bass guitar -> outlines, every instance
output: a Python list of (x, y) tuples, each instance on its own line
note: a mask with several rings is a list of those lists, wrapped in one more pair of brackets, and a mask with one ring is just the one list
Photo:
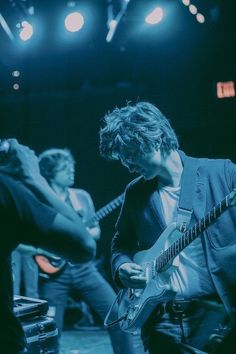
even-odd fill
[(122, 289), (118, 294), (116, 300), (118, 304), (118, 319), (121, 329), (126, 332), (134, 333), (140, 329), (158, 304), (164, 302), (169, 301), (174, 299), (176, 293), (170, 288), (170, 277), (177, 268), (173, 263), (174, 259), (208, 227), (212, 223), (228, 208), (236, 205), (236, 188), (231, 193), (226, 196), (221, 202), (210, 210), (205, 217), (201, 219), (192, 227), (185, 232), (178, 231), (176, 223), (169, 225), (150, 249), (138, 252), (133, 258), (134, 262), (142, 266), (143, 270), (143, 274), (147, 279), (145, 289)]
[[(48, 278), (57, 274), (62, 270), (65, 265), (67, 261), (60, 257), (56, 256), (52, 254), (49, 257), (49, 253), (47, 251), (47, 255), (42, 254), (38, 254), (34, 256), (34, 258), (41, 272), (41, 276), (46, 277)], [(94, 223), (99, 221), (105, 217), (121, 205), (124, 199), (124, 193), (123, 193), (101, 208), (84, 221), (85, 226), (89, 228), (90, 227), (95, 224)]]

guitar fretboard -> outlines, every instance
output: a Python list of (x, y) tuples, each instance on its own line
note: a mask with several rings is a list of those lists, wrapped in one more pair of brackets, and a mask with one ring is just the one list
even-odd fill
[(114, 210), (121, 205), (124, 199), (124, 193), (123, 193), (106, 205), (100, 209), (95, 213), (89, 219), (85, 221), (85, 225), (88, 227), (94, 224), (94, 222), (98, 221), (105, 217), (106, 216)]
[(212, 223), (230, 206), (231, 195), (229, 194), (217, 205), (208, 212), (208, 214), (201, 219), (192, 227), (187, 231), (156, 259), (156, 271), (160, 271), (172, 260), (186, 247), (192, 242)]

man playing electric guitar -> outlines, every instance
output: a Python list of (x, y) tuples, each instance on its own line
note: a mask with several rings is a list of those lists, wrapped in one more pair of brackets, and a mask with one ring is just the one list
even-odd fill
[[(151, 354), (167, 354), (188, 353), (188, 345), (205, 352), (212, 352), (212, 347), (209, 339), (217, 326), (229, 320), (235, 320), (236, 308), (236, 212), (235, 207), (227, 209), (235, 193), (231, 193), (236, 186), (236, 165), (229, 160), (216, 160), (203, 158), (195, 159), (188, 157), (179, 148), (177, 137), (168, 120), (155, 106), (146, 101), (113, 110), (104, 117), (104, 125), (100, 131), (100, 153), (109, 160), (116, 159), (131, 171), (141, 175), (127, 186), (124, 202), (116, 226), (116, 232), (112, 242), (112, 267), (115, 283), (126, 293), (127, 311), (122, 297), (119, 299), (121, 308), (120, 315), (121, 328), (128, 331), (140, 325), (145, 346)], [(140, 261), (142, 254), (154, 253), (152, 261), (147, 268), (144, 255), (144, 262)], [(205, 216), (212, 207), (213, 209), (206, 220)], [(202, 224), (196, 224), (200, 219)], [(185, 232), (190, 227), (191, 232)]]

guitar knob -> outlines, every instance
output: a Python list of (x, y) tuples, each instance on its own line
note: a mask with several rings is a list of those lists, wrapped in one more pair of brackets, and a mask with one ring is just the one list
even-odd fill
[(135, 298), (140, 298), (141, 296), (141, 292), (142, 294), (141, 290), (136, 290), (134, 293)]

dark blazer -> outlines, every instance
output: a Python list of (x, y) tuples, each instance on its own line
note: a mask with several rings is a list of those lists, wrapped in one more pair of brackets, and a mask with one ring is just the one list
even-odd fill
[[(117, 275), (117, 271), (121, 264), (128, 262), (132, 262), (133, 255), (138, 251), (150, 248), (156, 241), (165, 228), (162, 214), (160, 206), (160, 200), (158, 190), (158, 181), (157, 177), (147, 182), (143, 177), (138, 177), (129, 184), (126, 189), (125, 198), (116, 226), (116, 232), (112, 242), (112, 258), (111, 260), (114, 279), (118, 286), (122, 286)], [(236, 307), (236, 206), (228, 209), (212, 224), (200, 235), (202, 243), (207, 266), (218, 294), (221, 298), (227, 310), (230, 314), (234, 314)], [(223, 159), (213, 159), (197, 158), (196, 180), (193, 196), (193, 211), (192, 224), (206, 215), (209, 210), (225, 198), (236, 186), (236, 165), (229, 160)], [(179, 151), (184, 167), (188, 158), (182, 151)]]

